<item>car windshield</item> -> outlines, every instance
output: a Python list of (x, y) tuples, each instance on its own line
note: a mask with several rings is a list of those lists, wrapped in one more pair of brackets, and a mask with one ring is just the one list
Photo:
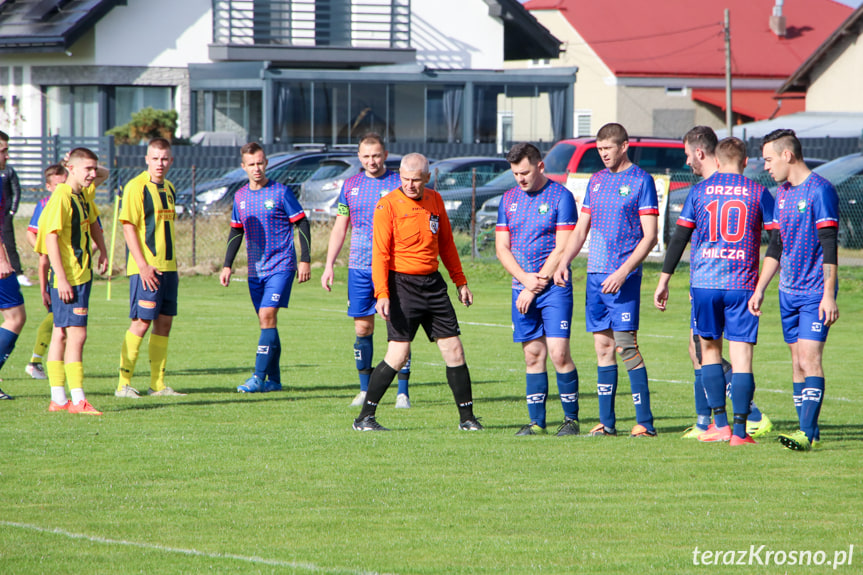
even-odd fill
[(345, 171), (350, 167), (350, 163), (342, 162), (323, 163), (318, 169), (314, 171), (308, 179), (311, 180), (323, 180), (336, 179)]
[(568, 165), (576, 149), (576, 145), (560, 143), (553, 147), (546, 155), (544, 160), (545, 168), (545, 172), (549, 174), (560, 175), (566, 174)]
[(834, 186), (842, 183), (846, 180), (853, 176), (863, 174), (863, 154), (855, 154), (848, 156), (842, 157), (817, 167), (813, 171), (830, 181)]
[(516, 184), (515, 178), (511, 170), (508, 170), (498, 175), (485, 184), (485, 186), (504, 187), (514, 187)]

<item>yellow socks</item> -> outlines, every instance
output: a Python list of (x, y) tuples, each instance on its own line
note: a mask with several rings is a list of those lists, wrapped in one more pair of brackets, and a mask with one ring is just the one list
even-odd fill
[(165, 388), (164, 377), (167, 360), (168, 337), (151, 334), (149, 341), (149, 353), (151, 373), (151, 379), (150, 388), (154, 391), (159, 391)]
[(30, 363), (41, 363), (46, 351), (50, 344), (53, 330), (53, 313), (48, 313), (40, 324), (37, 331), (36, 341), (34, 345), (33, 352)]
[(131, 332), (127, 330), (121, 349), (121, 364), (119, 370), (119, 375), (118, 390), (122, 390), (124, 386), (131, 385), (131, 380), (142, 343), (143, 338), (135, 335)]

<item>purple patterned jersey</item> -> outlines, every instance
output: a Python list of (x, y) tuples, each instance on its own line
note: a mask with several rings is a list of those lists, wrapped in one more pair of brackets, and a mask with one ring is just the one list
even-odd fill
[(590, 234), (587, 273), (613, 273), (626, 261), (644, 236), (640, 220), (642, 215), (659, 215), (656, 187), (652, 176), (634, 164), (622, 172), (613, 173), (606, 169), (596, 173), (589, 180), (582, 208), (582, 212), (590, 215)]
[[(499, 206), (496, 230), (510, 232), (510, 247), (516, 261), (523, 270), (530, 273), (538, 273), (556, 245), (556, 232), (562, 230), (572, 230), (575, 226), (577, 218), (576, 204), (572, 195), (567, 188), (549, 179), (540, 191), (528, 193), (517, 186), (505, 192)], [(512, 284), (513, 289), (522, 289), (525, 287), (513, 277)]]
[(38, 222), (46, 204), (47, 204), (51, 196), (46, 196), (39, 200), (36, 205), (30, 221), (28, 225), (28, 230), (34, 233), (38, 233)]
[(293, 233), (294, 223), (305, 217), (303, 210), (290, 188), (270, 179), (266, 186), (258, 190), (250, 190), (248, 183), (238, 190), (234, 199), (231, 223), (231, 227), (243, 229), (247, 248), (249, 277), (266, 277), (276, 273), (289, 273), (296, 270), (296, 257)]
[(754, 290), (758, 277), (762, 228), (774, 229), (773, 218), (774, 200), (766, 188), (741, 175), (717, 172), (692, 187), (686, 199), (677, 224), (694, 230), (692, 238), (690, 285), (695, 288), (735, 290)]
[(797, 186), (791, 186), (787, 181), (778, 188), (776, 199), (776, 207), (774, 211), (774, 223), (778, 226), (783, 246), (779, 289), (793, 295), (805, 295), (822, 296), (824, 288), (823, 253), (817, 234), (818, 229), (828, 227), (838, 227), (838, 195), (832, 184), (824, 178), (812, 172), (805, 181)]
[(338, 200), (338, 213), (350, 219), (352, 229), (351, 234), (350, 254), (348, 267), (352, 269), (371, 269), (372, 259), (373, 229), (373, 219), (375, 206), (380, 198), (401, 185), (400, 179), (397, 173), (387, 170), (380, 178), (374, 178), (367, 176), (364, 172), (347, 179), (343, 184)]

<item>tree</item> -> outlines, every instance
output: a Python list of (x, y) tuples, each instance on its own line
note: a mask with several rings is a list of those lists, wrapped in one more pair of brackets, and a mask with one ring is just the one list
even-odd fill
[(171, 141), (177, 128), (178, 113), (174, 110), (157, 110), (149, 106), (133, 114), (130, 122), (107, 131), (107, 135), (114, 136), (117, 144), (138, 144), (159, 136)]

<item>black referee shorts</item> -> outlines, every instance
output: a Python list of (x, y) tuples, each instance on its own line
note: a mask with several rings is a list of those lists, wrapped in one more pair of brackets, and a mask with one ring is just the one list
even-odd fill
[(439, 272), (426, 275), (411, 275), (390, 271), (389, 276), (390, 306), (390, 319), (387, 323), (388, 341), (412, 342), (421, 324), (430, 341), (461, 335), (455, 312), (447, 292), (447, 284)]

